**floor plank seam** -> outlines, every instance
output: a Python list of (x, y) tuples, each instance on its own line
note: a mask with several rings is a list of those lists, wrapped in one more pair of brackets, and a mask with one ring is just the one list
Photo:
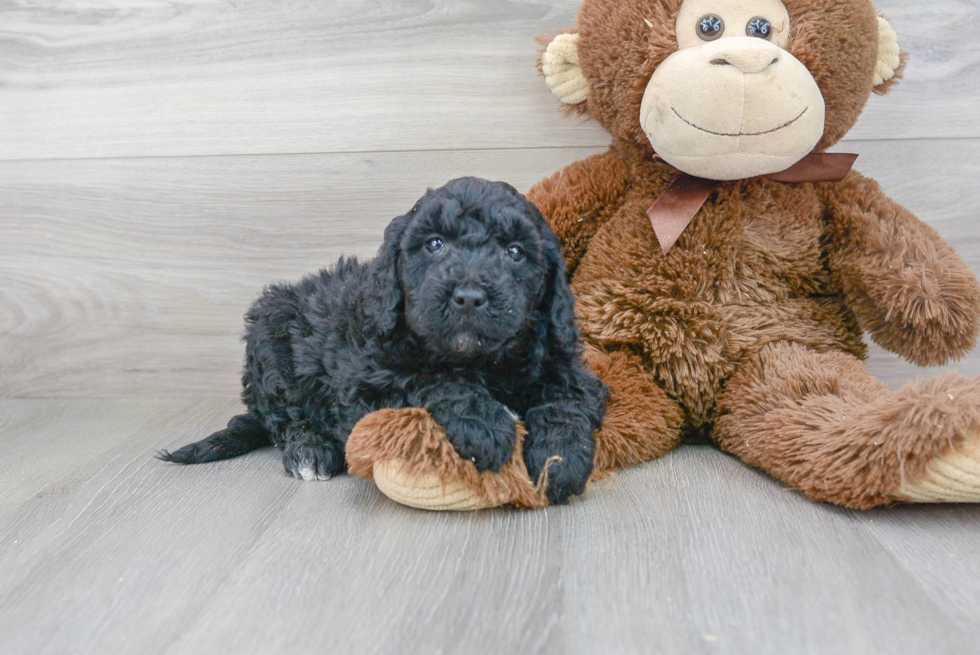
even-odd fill
[(956, 614), (949, 611), (947, 604), (942, 603), (940, 598), (923, 583), (918, 573), (911, 569), (901, 557), (895, 552), (894, 547), (866, 525), (865, 521), (869, 519), (861, 515), (853, 516), (852, 524), (856, 524), (861, 532), (868, 536), (883, 549), (887, 552), (888, 556), (897, 567), (906, 572), (907, 576), (922, 593), (921, 599), (925, 599), (954, 625), (966, 640), (975, 640), (980, 638), (980, 634), (974, 634), (974, 630), (963, 624)]
[[(246, 544), (228, 555), (227, 561), (238, 563), (234, 566), (224, 566), (220, 580), (214, 585), (200, 606), (205, 607), (212, 605), (211, 600), (217, 597), (227, 588), (234, 578), (243, 568), (243, 564), (251, 553), (254, 552), (261, 540), (282, 514), (284, 510), (294, 498), (300, 489), (299, 485), (294, 485), (287, 497), (277, 504), (257, 534)], [(182, 623), (182, 632), (176, 635), (159, 651), (159, 655), (168, 655), (177, 646), (184, 634), (191, 633), (204, 619), (205, 613), (201, 612), (193, 616), (191, 620)]]
[[(54, 163), (112, 161), (169, 160), (181, 160), (219, 158), (312, 157), (403, 154), (475, 153), (546, 151), (577, 150), (594, 148), (603, 149), (610, 147), (609, 141), (598, 141), (567, 145), (512, 147), (471, 147), (426, 149), (421, 148), (354, 150), (314, 151), (298, 152), (250, 152), (171, 155), (135, 155), (49, 158), (18, 158), (8, 159), (0, 158), (0, 164)], [(944, 137), (920, 137), (858, 138), (842, 140), (833, 150), (838, 151), (846, 150), (848, 144), (874, 143), (911, 143), (915, 142), (980, 141), (980, 135), (960, 135)]]

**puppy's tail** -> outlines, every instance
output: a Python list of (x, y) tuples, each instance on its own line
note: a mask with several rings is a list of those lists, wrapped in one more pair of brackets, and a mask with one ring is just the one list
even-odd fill
[(208, 462), (236, 457), (270, 444), (269, 434), (265, 429), (258, 414), (254, 411), (236, 416), (229, 421), (227, 428), (216, 432), (203, 440), (186, 445), (173, 452), (163, 450), (157, 453), (157, 458), (165, 461), (183, 464), (192, 464)]

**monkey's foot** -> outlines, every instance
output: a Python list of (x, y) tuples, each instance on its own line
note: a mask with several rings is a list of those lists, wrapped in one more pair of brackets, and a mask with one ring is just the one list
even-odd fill
[(980, 430), (977, 430), (955, 446), (948, 452), (935, 457), (926, 468), (925, 475), (916, 480), (905, 482), (895, 495), (895, 499), (903, 502), (926, 503), (965, 502), (980, 502)]
[(732, 376), (718, 402), (719, 412), (713, 436), (723, 449), (762, 469), (816, 501), (833, 503), (859, 510), (901, 502), (980, 502), (980, 378), (969, 379), (951, 372), (930, 379), (911, 382), (893, 393), (870, 373), (861, 361), (845, 352), (817, 352), (798, 344), (770, 344)]
[(357, 423), (347, 441), (346, 452), (349, 471), (360, 477), (373, 480), (381, 492), (398, 503), (421, 509), (448, 511), (466, 511), (508, 505), (524, 508), (537, 508), (548, 505), (544, 482), (537, 485), (531, 483), (523, 458), (522, 447), (526, 431), (518, 421), (515, 452), (499, 472), (478, 471), (472, 462), (461, 458), (447, 439), (444, 431), (423, 408), (380, 410), (367, 415)]

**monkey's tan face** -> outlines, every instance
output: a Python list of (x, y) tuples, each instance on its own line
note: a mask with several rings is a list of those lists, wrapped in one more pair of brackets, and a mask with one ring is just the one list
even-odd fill
[(780, 0), (685, 0), (678, 15), (676, 30), (679, 50), (662, 62), (648, 83), (641, 107), (640, 123), (656, 152), (671, 165), (691, 175), (718, 180), (742, 179), (786, 170), (812, 151), (824, 133), (825, 105), (820, 90), (808, 69), (785, 49), (789, 39), (789, 15)]

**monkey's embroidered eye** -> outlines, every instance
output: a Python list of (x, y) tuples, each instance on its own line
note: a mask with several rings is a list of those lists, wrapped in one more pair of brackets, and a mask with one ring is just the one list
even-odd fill
[(699, 21), (697, 27), (698, 36), (703, 40), (710, 41), (717, 39), (724, 33), (725, 26), (723, 20), (718, 16), (713, 14), (709, 14), (702, 17)]
[(507, 248), (507, 254), (513, 261), (517, 262), (522, 261), (525, 257), (525, 253), (524, 249), (517, 245), (512, 245)]
[(772, 27), (770, 22), (764, 18), (760, 17), (755, 17), (749, 21), (746, 27), (746, 34), (751, 37), (756, 37), (765, 39), (769, 39), (772, 34)]
[(434, 237), (427, 240), (425, 244), (425, 248), (429, 253), (434, 254), (443, 250), (445, 246), (444, 240), (440, 237)]

